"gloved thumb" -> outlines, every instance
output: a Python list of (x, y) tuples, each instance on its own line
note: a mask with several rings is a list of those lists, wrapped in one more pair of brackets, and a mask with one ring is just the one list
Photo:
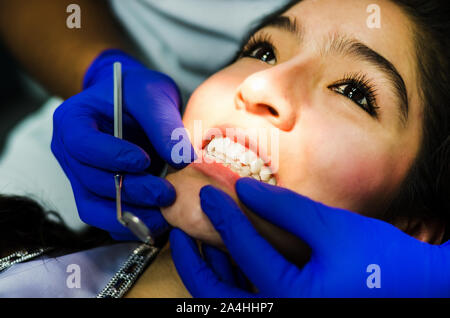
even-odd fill
[[(126, 102), (127, 111), (137, 120), (149, 139), (151, 143), (160, 156), (168, 163), (176, 168), (182, 168), (195, 160), (196, 156), (195, 152), (190, 141), (189, 135), (182, 122), (180, 111), (180, 107), (181, 101), (178, 89), (174, 81), (169, 77), (164, 74), (148, 70), (150, 73), (136, 74), (132, 82), (127, 81), (127, 73), (124, 74), (124, 98)], [(145, 92), (144, 94), (131, 94), (137, 90), (136, 83), (145, 83), (145, 87), (141, 87), (138, 91)]]
[(348, 228), (345, 222), (339, 222), (341, 213), (353, 214), (351, 212), (326, 206), (285, 188), (269, 185), (251, 178), (240, 178), (236, 184), (236, 189), (239, 199), (251, 210), (256, 214), (285, 230), (295, 235), (307, 243), (315, 252), (326, 251), (328, 246), (337, 238), (343, 229), (339, 228), (340, 224)]

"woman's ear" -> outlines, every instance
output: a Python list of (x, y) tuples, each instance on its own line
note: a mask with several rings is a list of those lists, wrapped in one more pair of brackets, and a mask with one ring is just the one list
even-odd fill
[(435, 218), (406, 217), (396, 217), (391, 223), (398, 228), (407, 234), (421, 241), (426, 242), (430, 244), (438, 245), (442, 243), (446, 228), (445, 224), (442, 220)]

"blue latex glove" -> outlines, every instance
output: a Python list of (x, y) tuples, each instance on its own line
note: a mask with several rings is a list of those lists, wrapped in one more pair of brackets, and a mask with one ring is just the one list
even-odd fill
[[(84, 222), (109, 232), (113, 238), (120, 240), (136, 239), (134, 235), (116, 220), (114, 174), (120, 172), (124, 174), (122, 194), (123, 210), (131, 212), (140, 218), (150, 229), (155, 236), (167, 229), (168, 225), (159, 212), (158, 207), (171, 204), (175, 198), (175, 191), (170, 183), (151, 174), (161, 172), (164, 163), (161, 159), (178, 168), (182, 167), (183, 163), (174, 163), (171, 158), (172, 147), (179, 140), (171, 140), (172, 131), (176, 128), (184, 128), (179, 110), (181, 104), (177, 86), (168, 76), (148, 69), (128, 55), (118, 50), (107, 50), (97, 57), (88, 70), (84, 79), (83, 91), (67, 100), (55, 111), (53, 121), (53, 136), (51, 148), (71, 183), (80, 217)], [(113, 136), (114, 111), (113, 96), (113, 65), (116, 61), (122, 63), (123, 125), (124, 141)], [(191, 156), (195, 156), (192, 148)], [(187, 138), (186, 134), (180, 138)]]
[[(237, 182), (236, 190), (241, 201), (255, 213), (304, 240), (312, 249), (312, 255), (308, 263), (301, 269), (289, 262), (259, 235), (233, 200), (223, 192), (210, 186), (204, 187), (200, 193), (202, 208), (220, 234), (234, 260), (258, 290), (256, 294), (237, 287), (231, 280), (224, 280), (210, 265), (211, 261), (202, 259), (194, 241), (183, 232), (177, 229), (172, 230), (170, 238), (173, 258), (177, 269), (184, 283), (194, 297), (251, 297), (255, 296), (272, 297), (450, 297), (450, 241), (440, 246), (427, 244), (414, 239), (388, 223), (318, 203), (286, 189), (262, 183), (245, 177)], [(224, 258), (216, 260), (223, 269), (226, 265)]]

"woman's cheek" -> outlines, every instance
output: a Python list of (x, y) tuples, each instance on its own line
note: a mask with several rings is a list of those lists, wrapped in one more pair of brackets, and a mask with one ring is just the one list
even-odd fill
[[(225, 97), (222, 91), (216, 91), (208, 85), (199, 87), (193, 94), (189, 100), (186, 110), (183, 116), (183, 122), (188, 130), (192, 132), (194, 131), (194, 126), (195, 122), (199, 122), (204, 128), (209, 127), (210, 123), (220, 122), (224, 120), (225, 113), (232, 105), (232, 99)], [(231, 103), (224, 104), (229, 99)]]
[(332, 129), (336, 132), (340, 131), (337, 129), (318, 126), (308, 134), (305, 126), (298, 148), (299, 153), (293, 157), (302, 158), (293, 163), (299, 165), (295, 170), (301, 172), (294, 176), (297, 180), (288, 182), (293, 185), (293, 190), (328, 205), (342, 208), (367, 215), (372, 215), (380, 208), (380, 204), (387, 200), (386, 194), (391, 192), (392, 188), (396, 183), (392, 171), (392, 164), (393, 160), (382, 143), (372, 142), (370, 136), (357, 135), (350, 131), (343, 130), (332, 135), (326, 133)]
[(328, 185), (337, 189), (335, 199), (340, 201), (344, 208), (366, 215), (374, 216), (378, 211), (383, 210), (389, 194), (392, 188), (392, 183), (389, 164), (381, 154), (370, 151), (364, 152), (361, 144), (359, 152), (356, 148), (346, 149), (342, 149), (342, 151), (336, 151), (336, 158), (339, 163), (331, 169), (327, 169), (329, 173)]
[(228, 112), (232, 109), (234, 109), (234, 100), (237, 89), (242, 82), (249, 74), (249, 70), (248, 69), (231, 65), (216, 73), (203, 82), (193, 93), (189, 99), (183, 119), (189, 122), (193, 122), (195, 120), (208, 120), (211, 122), (216, 122), (212, 120), (215, 118), (217, 122), (223, 121), (227, 119), (223, 112)]

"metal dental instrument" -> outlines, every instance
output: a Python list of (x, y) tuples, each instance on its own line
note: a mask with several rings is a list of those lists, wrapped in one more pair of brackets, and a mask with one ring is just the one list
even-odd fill
[[(124, 178), (122, 174), (118, 173), (114, 175), (116, 194), (116, 202), (117, 220), (126, 227), (143, 242), (150, 245), (154, 245), (154, 241), (149, 229), (138, 217), (131, 213), (125, 211), (122, 213), (121, 195)], [(117, 61), (114, 65), (114, 136), (121, 139), (123, 138), (122, 127), (122, 82), (121, 63)]]

